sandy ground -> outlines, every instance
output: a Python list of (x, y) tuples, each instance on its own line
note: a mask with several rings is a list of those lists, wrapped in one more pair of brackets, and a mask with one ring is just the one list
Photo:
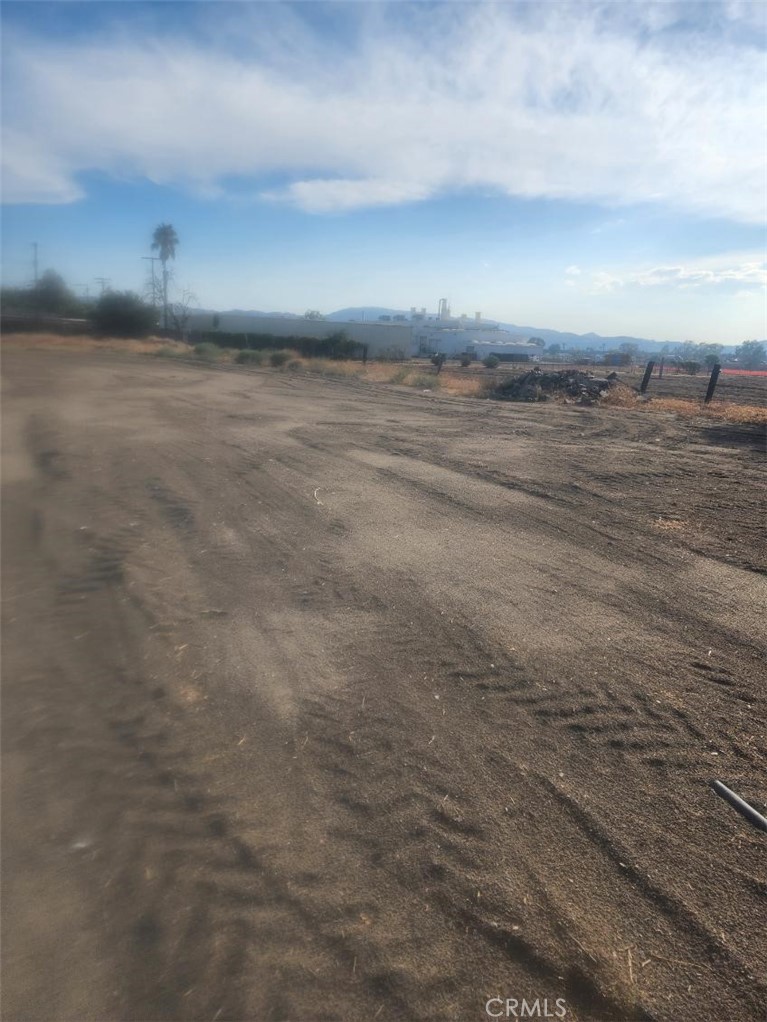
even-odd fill
[(488, 998), (565, 1001), (568, 1019), (756, 1020), (767, 1004), (767, 842), (709, 790), (715, 776), (764, 809), (767, 781), (762, 430), (682, 423), (668, 416), (590, 408), (498, 405), (382, 386), (190, 367), (148, 359), (8, 350), (3, 363), (3, 871), (3, 996), (7, 1020), (483, 1020)]

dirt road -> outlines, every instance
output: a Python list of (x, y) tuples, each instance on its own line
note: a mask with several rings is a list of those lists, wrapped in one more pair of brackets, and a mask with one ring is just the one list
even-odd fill
[(767, 1004), (767, 841), (709, 791), (715, 776), (763, 809), (767, 791), (762, 471), (758, 433), (621, 410), (506, 405), (266, 372), (214, 371), (152, 360), (9, 351), (4, 354), (3, 1016), (9, 1020), (482, 1020), (499, 1011), (499, 998), (566, 1004), (567, 1019), (755, 1020)]

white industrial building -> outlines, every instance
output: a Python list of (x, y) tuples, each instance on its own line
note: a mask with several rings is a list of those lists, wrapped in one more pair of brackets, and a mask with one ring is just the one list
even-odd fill
[(473, 320), (464, 315), (459, 317), (452, 316), (446, 299), (441, 299), (437, 316), (427, 315), (425, 309), (411, 309), (410, 320), (412, 324), (415, 354), (426, 355), (441, 352), (449, 356), (465, 352), (483, 358), (490, 354), (497, 354), (501, 357), (524, 356), (531, 358), (539, 357), (544, 347), (543, 341), (532, 341), (518, 337), (495, 324), (484, 321), (480, 312), (475, 312)]
[(249, 315), (245, 313), (200, 313), (191, 315), (187, 328), (193, 335), (200, 332), (209, 333), (256, 335), (268, 334), (279, 338), (302, 337), (324, 338), (341, 330), (354, 341), (367, 346), (369, 357), (400, 359), (411, 357), (413, 344), (412, 329), (408, 323), (384, 323), (380, 322), (364, 323)]
[(300, 337), (323, 338), (340, 331), (367, 348), (370, 357), (403, 359), (442, 353), (449, 357), (462, 353), (468, 353), (480, 359), (490, 354), (516, 359), (539, 357), (544, 346), (542, 341), (531, 341), (514, 335), (495, 324), (484, 321), (478, 311), (471, 320), (466, 316), (452, 317), (446, 299), (440, 299), (438, 314), (427, 314), (426, 309), (411, 308), (410, 315), (382, 316), (376, 322), (338, 321), (253, 315), (245, 313), (197, 313), (190, 317), (187, 329), (193, 333), (266, 334), (281, 338)]

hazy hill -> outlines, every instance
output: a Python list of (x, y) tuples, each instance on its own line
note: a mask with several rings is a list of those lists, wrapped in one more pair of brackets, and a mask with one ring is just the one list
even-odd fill
[(391, 316), (398, 315), (407, 315), (409, 318), (409, 310), (397, 310), (381, 307), (355, 307), (338, 310), (325, 316), (325, 320), (336, 321), (376, 322), (379, 316), (387, 315)]

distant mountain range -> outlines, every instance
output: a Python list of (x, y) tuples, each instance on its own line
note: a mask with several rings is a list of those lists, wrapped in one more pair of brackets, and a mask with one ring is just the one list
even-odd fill
[[(520, 325), (485, 319), (483, 323), (497, 326), (520, 338), (539, 337), (548, 345), (559, 344), (565, 349), (577, 349), (614, 350), (624, 343), (635, 344), (644, 352), (658, 352), (668, 344), (671, 350), (682, 346), (683, 341), (664, 341), (632, 336), (604, 336), (593, 332), (579, 334), (532, 326)], [(330, 322), (377, 322), (380, 316), (409, 316), (409, 310), (400, 310), (381, 307), (364, 306), (344, 308), (326, 315), (324, 319)], [(227, 313), (263, 318), (270, 317), (301, 320), (305, 317), (292, 313), (231, 309)], [(725, 351), (733, 351), (736, 345), (723, 345)], [(212, 313), (216, 310), (195, 310)]]
[(264, 318), (268, 317), (273, 318), (296, 319), (303, 319), (304, 317), (293, 313), (277, 312), (266, 312), (254, 310), (231, 309), (223, 311), (221, 310), (214, 310), (201, 309), (194, 312), (197, 312), (214, 314), (218, 311), (219, 314), (243, 315)]

